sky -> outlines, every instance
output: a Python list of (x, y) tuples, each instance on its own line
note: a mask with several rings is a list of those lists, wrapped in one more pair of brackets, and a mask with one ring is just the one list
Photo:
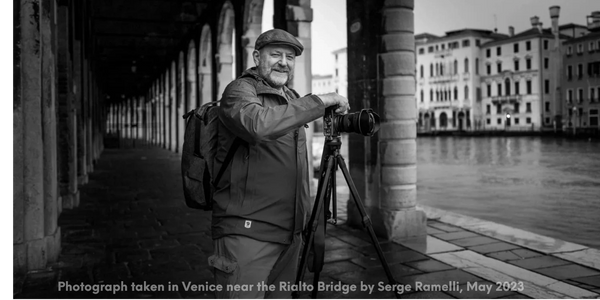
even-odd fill
[[(508, 34), (508, 27), (513, 25), (516, 34), (531, 27), (530, 17), (538, 16), (544, 27), (550, 27), (549, 7), (555, 5), (561, 6), (559, 21), (560, 25), (571, 23), (586, 25), (586, 16), (590, 15), (593, 10), (600, 11), (600, 0), (415, 0), (415, 34), (426, 32), (437, 35), (443, 35), (447, 31), (469, 28), (485, 29), (492, 30), (496, 27), (499, 33)], [(346, 9), (345, 0), (312, 0), (311, 5), (313, 10), (312, 35), (312, 74), (333, 74), (334, 62), (331, 52), (347, 46), (346, 29)], [(266, 23), (273, 18), (264, 15), (272, 15), (272, 0), (265, 0), (263, 19), (263, 31)]]

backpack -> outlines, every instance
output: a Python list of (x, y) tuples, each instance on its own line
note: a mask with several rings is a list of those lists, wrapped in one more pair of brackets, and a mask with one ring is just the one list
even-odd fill
[(214, 158), (218, 149), (218, 130), (219, 124), (217, 104), (220, 100), (207, 103), (198, 108), (194, 109), (183, 115), (186, 123), (182, 150), (181, 173), (182, 177), (185, 202), (189, 208), (207, 210), (212, 210), (212, 204), (213, 194), (225, 170), (230, 163), (236, 150), (242, 141), (238, 136), (234, 141), (219, 171), (215, 177), (214, 162)]

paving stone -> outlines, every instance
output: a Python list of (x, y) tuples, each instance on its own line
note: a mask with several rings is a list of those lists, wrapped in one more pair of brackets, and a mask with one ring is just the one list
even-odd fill
[(335, 237), (331, 236), (326, 236), (325, 241), (325, 249), (327, 250), (331, 250), (354, 247), (353, 245), (343, 241)]
[(354, 271), (363, 270), (363, 267), (347, 261), (336, 261), (338, 262), (325, 263), (322, 271), (321, 274), (326, 275), (335, 274), (345, 272), (350, 272)]
[(434, 272), (438, 271), (454, 269), (455, 268), (451, 266), (443, 263), (436, 260), (431, 259), (429, 260), (419, 261), (413, 262), (409, 262), (405, 263), (406, 265), (424, 272)]
[(481, 236), (477, 236), (479, 237), (473, 237), (460, 239), (449, 241), (451, 243), (460, 246), (464, 247), (468, 247), (487, 244), (495, 243), (499, 242), (499, 240), (487, 237)]
[(471, 237), (482, 236), (478, 234), (468, 231), (455, 231), (453, 232), (437, 234), (431, 234), (434, 236), (440, 239), (447, 241), (465, 238)]
[[(390, 253), (385, 253), (386, 260), (388, 264), (392, 264), (408, 262), (412, 261), (425, 260), (428, 258), (424, 255), (412, 250), (407, 250), (403, 251)], [(351, 261), (356, 264), (360, 265), (366, 268), (375, 265), (380, 264), (379, 258), (375, 252), (371, 256), (356, 258), (352, 259)]]
[(571, 280), (588, 285), (592, 286), (596, 288), (600, 288), (600, 275), (595, 276), (579, 277), (575, 278), (571, 279)]
[(544, 275), (561, 280), (568, 279), (583, 277), (600, 275), (600, 272), (595, 270), (578, 265), (574, 264), (552, 267), (547, 268), (537, 269), (535, 271)]
[(510, 251), (501, 251), (499, 252), (487, 253), (486, 255), (489, 257), (499, 260), (506, 261), (513, 260), (517, 260), (522, 259), (522, 258)]
[(364, 247), (370, 245), (372, 246), (372, 244), (361, 238), (348, 234), (346, 235), (340, 235), (335, 237), (339, 239), (356, 247)]
[(361, 253), (351, 249), (337, 249), (335, 250), (325, 251), (325, 257), (324, 259), (325, 263), (333, 262), (338, 261), (347, 260), (355, 258), (360, 258), (364, 256)]
[[(397, 243), (390, 241), (380, 242), (380, 246), (382, 250), (382, 252), (386, 253), (391, 252), (395, 252), (409, 250), (409, 249)], [(358, 252), (359, 251), (367, 255), (373, 255), (377, 253), (374, 245), (370, 244), (370, 245), (358, 248)]]
[(513, 244), (502, 242), (497, 242), (499, 243), (494, 243), (476, 246), (470, 247), (468, 249), (476, 252), (484, 254), (506, 250), (516, 249), (520, 248), (520, 246)]
[(426, 227), (427, 233), (428, 234), (432, 235), (437, 234), (441, 234), (446, 233), (446, 232), (439, 229), (432, 227), (428, 226)]
[(441, 230), (445, 232), (449, 232), (464, 231), (464, 229), (450, 225), (444, 223), (433, 221), (428, 221), (427, 224), (428, 226)]
[(526, 269), (532, 270), (551, 267), (556, 266), (571, 264), (571, 262), (567, 261), (551, 256), (539, 256), (541, 257), (536, 257), (519, 260), (509, 261), (509, 263), (513, 264)]
[(544, 254), (530, 250), (526, 249), (516, 249), (510, 251), (515, 254), (524, 259), (527, 258), (541, 256), (545, 255)]

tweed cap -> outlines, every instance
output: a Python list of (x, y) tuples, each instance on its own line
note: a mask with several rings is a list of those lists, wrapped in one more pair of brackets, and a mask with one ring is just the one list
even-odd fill
[(272, 29), (261, 34), (257, 39), (255, 45), (255, 49), (259, 50), (265, 46), (270, 44), (275, 45), (286, 45), (292, 47), (295, 51), (296, 57), (302, 54), (304, 48), (300, 42), (291, 34), (283, 30), (279, 29)]

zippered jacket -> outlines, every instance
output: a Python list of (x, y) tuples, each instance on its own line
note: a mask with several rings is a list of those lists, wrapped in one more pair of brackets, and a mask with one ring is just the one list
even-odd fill
[(219, 170), (232, 143), (237, 136), (245, 142), (236, 151), (230, 164), (226, 169), (214, 195), (212, 226), (212, 238), (216, 239), (228, 235), (242, 235), (263, 241), (290, 244), (293, 235), (302, 231), (310, 207), (309, 174), (306, 139), (304, 125), (324, 115), (325, 106), (319, 97), (312, 95), (301, 97), (294, 91), (284, 86), (282, 92), (269, 86), (267, 82), (259, 76), (255, 67), (245, 71), (242, 76), (229, 84), (224, 91), (219, 111), (219, 149), (215, 158), (215, 170)]

